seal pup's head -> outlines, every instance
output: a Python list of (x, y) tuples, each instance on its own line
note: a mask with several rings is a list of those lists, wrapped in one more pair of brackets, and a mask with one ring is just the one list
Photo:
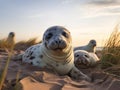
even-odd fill
[(74, 61), (75, 65), (79, 67), (84, 68), (88, 66), (89, 66), (91, 57), (90, 56), (88, 52), (84, 50), (76, 50), (74, 53)]
[(72, 41), (70, 32), (65, 28), (61, 26), (53, 26), (49, 28), (45, 31), (43, 38), (43, 43), (45, 47), (49, 50), (53, 52), (65, 52), (66, 50), (67, 49), (72, 46)]
[(15, 37), (15, 33), (14, 32), (10, 32), (8, 36), (8, 38), (14, 38)]
[(96, 47), (97, 45), (96, 40), (90, 40), (88, 44), (88, 46), (92, 47)]

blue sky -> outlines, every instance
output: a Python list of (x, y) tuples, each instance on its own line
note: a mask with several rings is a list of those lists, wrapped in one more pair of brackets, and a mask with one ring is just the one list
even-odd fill
[(42, 39), (43, 32), (49, 27), (51, 26), (58, 25), (65, 26), (71, 32), (73, 40), (73, 44), (74, 46), (87, 44), (90, 39), (94, 39), (97, 40), (98, 46), (105, 44), (103, 43), (113, 30), (114, 26), (118, 23), (119, 23), (120, 17), (120, 1), (118, 0), (0, 0), (0, 38), (4, 38), (7, 37), (7, 36), (10, 31), (14, 31), (16, 33), (16, 37), (17, 41), (22, 40), (26, 40), (32, 37), (39, 37), (39, 39)]

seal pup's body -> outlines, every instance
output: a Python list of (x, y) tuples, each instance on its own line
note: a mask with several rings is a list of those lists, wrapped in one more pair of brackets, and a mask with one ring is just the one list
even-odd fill
[(90, 40), (88, 44), (84, 46), (79, 46), (74, 48), (74, 52), (76, 50), (84, 50), (88, 52), (92, 52), (95, 53), (96, 51), (96, 46), (97, 44), (95, 40)]
[(61, 75), (64, 75), (69, 74), (74, 78), (79, 79), (83, 79), (90, 80), (90, 78), (88, 77), (76, 68), (74, 64), (74, 57), (72, 43), (71, 35), (69, 31), (65, 28), (61, 26), (55, 26), (48, 28), (45, 32), (43, 38), (43, 40), (41, 44), (39, 44), (32, 46), (26, 50), (22, 57), (22, 61), (25, 62), (30, 63), (35, 66), (38, 66), (43, 68), (45, 67), (54, 69), (55, 71)]

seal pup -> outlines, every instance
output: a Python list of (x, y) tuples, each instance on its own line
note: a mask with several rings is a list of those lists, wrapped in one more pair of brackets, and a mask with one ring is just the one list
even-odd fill
[(8, 35), (7, 39), (5, 41), (5, 47), (11, 50), (11, 48), (12, 50), (15, 44), (15, 33), (14, 32), (10, 32)]
[(61, 26), (53, 26), (49, 28), (48, 28), (45, 32), (43, 36), (43, 39), (41, 44), (34, 45), (30, 47), (26, 50), (22, 56), (22, 61), (28, 63), (32, 64), (32, 65), (41, 67), (42, 68), (51, 68), (57, 72), (57, 73), (61, 75), (65, 75), (69, 74), (72, 77), (78, 80), (79, 79), (84, 79), (88, 81), (92, 80), (88, 77), (88, 76), (84, 74), (79, 70), (75, 67), (74, 62), (74, 56), (72, 44), (72, 40), (70, 32), (65, 28)]
[(95, 50), (97, 45), (96, 40), (90, 40), (88, 44), (84, 46), (75, 47), (74, 50), (74, 51), (77, 50), (85, 50), (86, 51), (95, 53)]

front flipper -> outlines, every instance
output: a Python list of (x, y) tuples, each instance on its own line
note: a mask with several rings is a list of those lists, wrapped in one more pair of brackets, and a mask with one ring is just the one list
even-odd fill
[(78, 80), (85, 80), (90, 82), (91, 80), (91, 78), (86, 75), (79, 70), (74, 66), (70, 72), (70, 76), (75, 79)]

